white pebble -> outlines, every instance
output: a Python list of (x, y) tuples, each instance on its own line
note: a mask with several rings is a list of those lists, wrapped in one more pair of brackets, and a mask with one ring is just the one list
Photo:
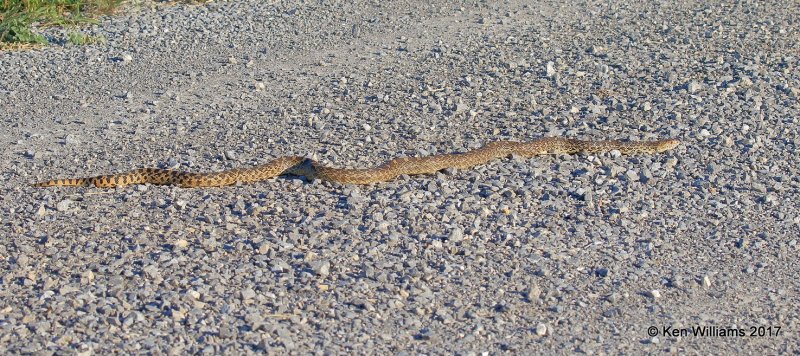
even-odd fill
[(547, 327), (545, 324), (541, 323), (539, 323), (536, 327), (535, 331), (538, 336), (545, 336), (547, 333)]
[(65, 144), (70, 145), (79, 144), (80, 142), (80, 140), (73, 135), (71, 134), (69, 134), (65, 136)]
[(56, 210), (60, 212), (64, 212), (68, 210), (69, 210), (70, 206), (72, 202), (71, 200), (65, 199), (58, 203), (56, 207)]
[(554, 62), (550, 61), (549, 61), (546, 66), (546, 75), (548, 78), (552, 78), (556, 73)]
[(176, 201), (175, 202), (175, 206), (176, 206), (180, 209), (185, 209), (187, 205), (187, 202), (183, 200), (178, 200)]
[(464, 239), (463, 234), (463, 230), (457, 227), (457, 228), (453, 229), (450, 234), (448, 240), (449, 242), (453, 242), (454, 243), (462, 241)]

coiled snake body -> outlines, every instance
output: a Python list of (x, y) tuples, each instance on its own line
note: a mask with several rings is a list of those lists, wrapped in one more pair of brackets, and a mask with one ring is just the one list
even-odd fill
[(592, 153), (616, 150), (623, 154), (660, 153), (676, 147), (680, 142), (675, 139), (670, 139), (651, 141), (620, 141), (614, 140), (590, 141), (562, 138), (546, 137), (527, 142), (501, 141), (492, 142), (480, 148), (466, 152), (435, 155), (423, 157), (406, 157), (393, 159), (373, 168), (363, 169), (345, 169), (329, 167), (307, 158), (299, 156), (284, 156), (255, 167), (208, 173), (194, 173), (168, 169), (146, 168), (130, 171), (125, 173), (84, 178), (56, 179), (33, 184), (36, 187), (67, 186), (93, 186), (105, 188), (139, 184), (172, 185), (183, 187), (214, 187), (261, 181), (281, 175), (293, 175), (342, 183), (367, 184), (390, 180), (402, 174), (409, 175), (431, 173), (448, 168), (458, 168), (463, 169), (515, 154), (526, 158), (543, 154), (570, 154), (582, 152)]

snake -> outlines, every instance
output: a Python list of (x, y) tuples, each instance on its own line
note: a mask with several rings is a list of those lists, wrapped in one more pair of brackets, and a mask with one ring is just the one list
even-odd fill
[(207, 173), (195, 173), (171, 169), (151, 168), (142, 168), (123, 173), (82, 178), (55, 179), (32, 184), (35, 187), (74, 186), (94, 186), (100, 188), (120, 187), (137, 184), (170, 185), (187, 188), (204, 187), (219, 187), (240, 184), (258, 182), (282, 175), (300, 176), (312, 180), (316, 179), (347, 184), (369, 184), (388, 181), (402, 175), (428, 174), (449, 168), (464, 169), (487, 163), (492, 160), (516, 155), (526, 158), (546, 154), (602, 153), (616, 150), (622, 154), (648, 154), (661, 153), (672, 149), (679, 145), (680, 141), (676, 139), (667, 139), (643, 141), (597, 140), (583, 140), (559, 137), (545, 137), (525, 142), (509, 141), (493, 141), (479, 148), (459, 153), (449, 153), (418, 157), (398, 157), (372, 168), (360, 169), (338, 168), (326, 166), (312, 159), (301, 156), (283, 156), (272, 160), (264, 164), (248, 168), (239, 168)]

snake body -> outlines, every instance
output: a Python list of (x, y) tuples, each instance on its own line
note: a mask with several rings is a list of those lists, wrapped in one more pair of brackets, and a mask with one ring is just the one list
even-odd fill
[(543, 154), (572, 154), (581, 152), (594, 153), (616, 150), (623, 154), (647, 154), (664, 152), (678, 146), (679, 140), (669, 139), (650, 141), (623, 141), (613, 140), (591, 141), (551, 137), (546, 137), (527, 142), (501, 141), (492, 142), (480, 148), (462, 153), (443, 154), (421, 157), (407, 157), (395, 158), (376, 167), (365, 169), (346, 169), (329, 167), (302, 156), (284, 156), (254, 167), (234, 169), (209, 173), (194, 173), (175, 170), (154, 168), (144, 168), (118, 174), (81, 178), (56, 179), (32, 184), (35, 187), (70, 186), (94, 186), (102, 188), (117, 187), (138, 184), (173, 185), (183, 187), (215, 187), (266, 180), (281, 175), (290, 175), (303, 176), (310, 180), (318, 179), (341, 183), (366, 184), (387, 181), (403, 174), (410, 175), (432, 173), (448, 168), (456, 168), (463, 169), (486, 163), (491, 160), (516, 155), (526, 158)]

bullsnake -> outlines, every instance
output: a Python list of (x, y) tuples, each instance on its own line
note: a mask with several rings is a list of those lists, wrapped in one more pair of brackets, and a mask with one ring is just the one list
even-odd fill
[(387, 181), (403, 174), (410, 175), (432, 173), (448, 168), (456, 168), (463, 169), (482, 164), (494, 159), (515, 155), (530, 157), (543, 154), (572, 154), (581, 152), (594, 153), (616, 150), (623, 154), (647, 154), (664, 152), (676, 147), (680, 142), (675, 139), (667, 139), (651, 141), (628, 141), (608, 140), (592, 141), (551, 137), (546, 137), (526, 142), (504, 141), (491, 142), (480, 148), (461, 153), (440, 154), (422, 157), (407, 157), (395, 158), (376, 167), (364, 169), (344, 169), (325, 166), (313, 160), (300, 156), (283, 156), (270, 161), (265, 164), (249, 168), (241, 168), (209, 173), (194, 173), (168, 169), (144, 168), (118, 174), (81, 178), (56, 179), (32, 184), (35, 187), (70, 186), (94, 186), (102, 188), (118, 187), (137, 184), (173, 185), (183, 187), (215, 187), (232, 185), (238, 183), (250, 183), (265, 180), (281, 175), (290, 175), (303, 176), (310, 180), (318, 179), (341, 183), (366, 184)]

